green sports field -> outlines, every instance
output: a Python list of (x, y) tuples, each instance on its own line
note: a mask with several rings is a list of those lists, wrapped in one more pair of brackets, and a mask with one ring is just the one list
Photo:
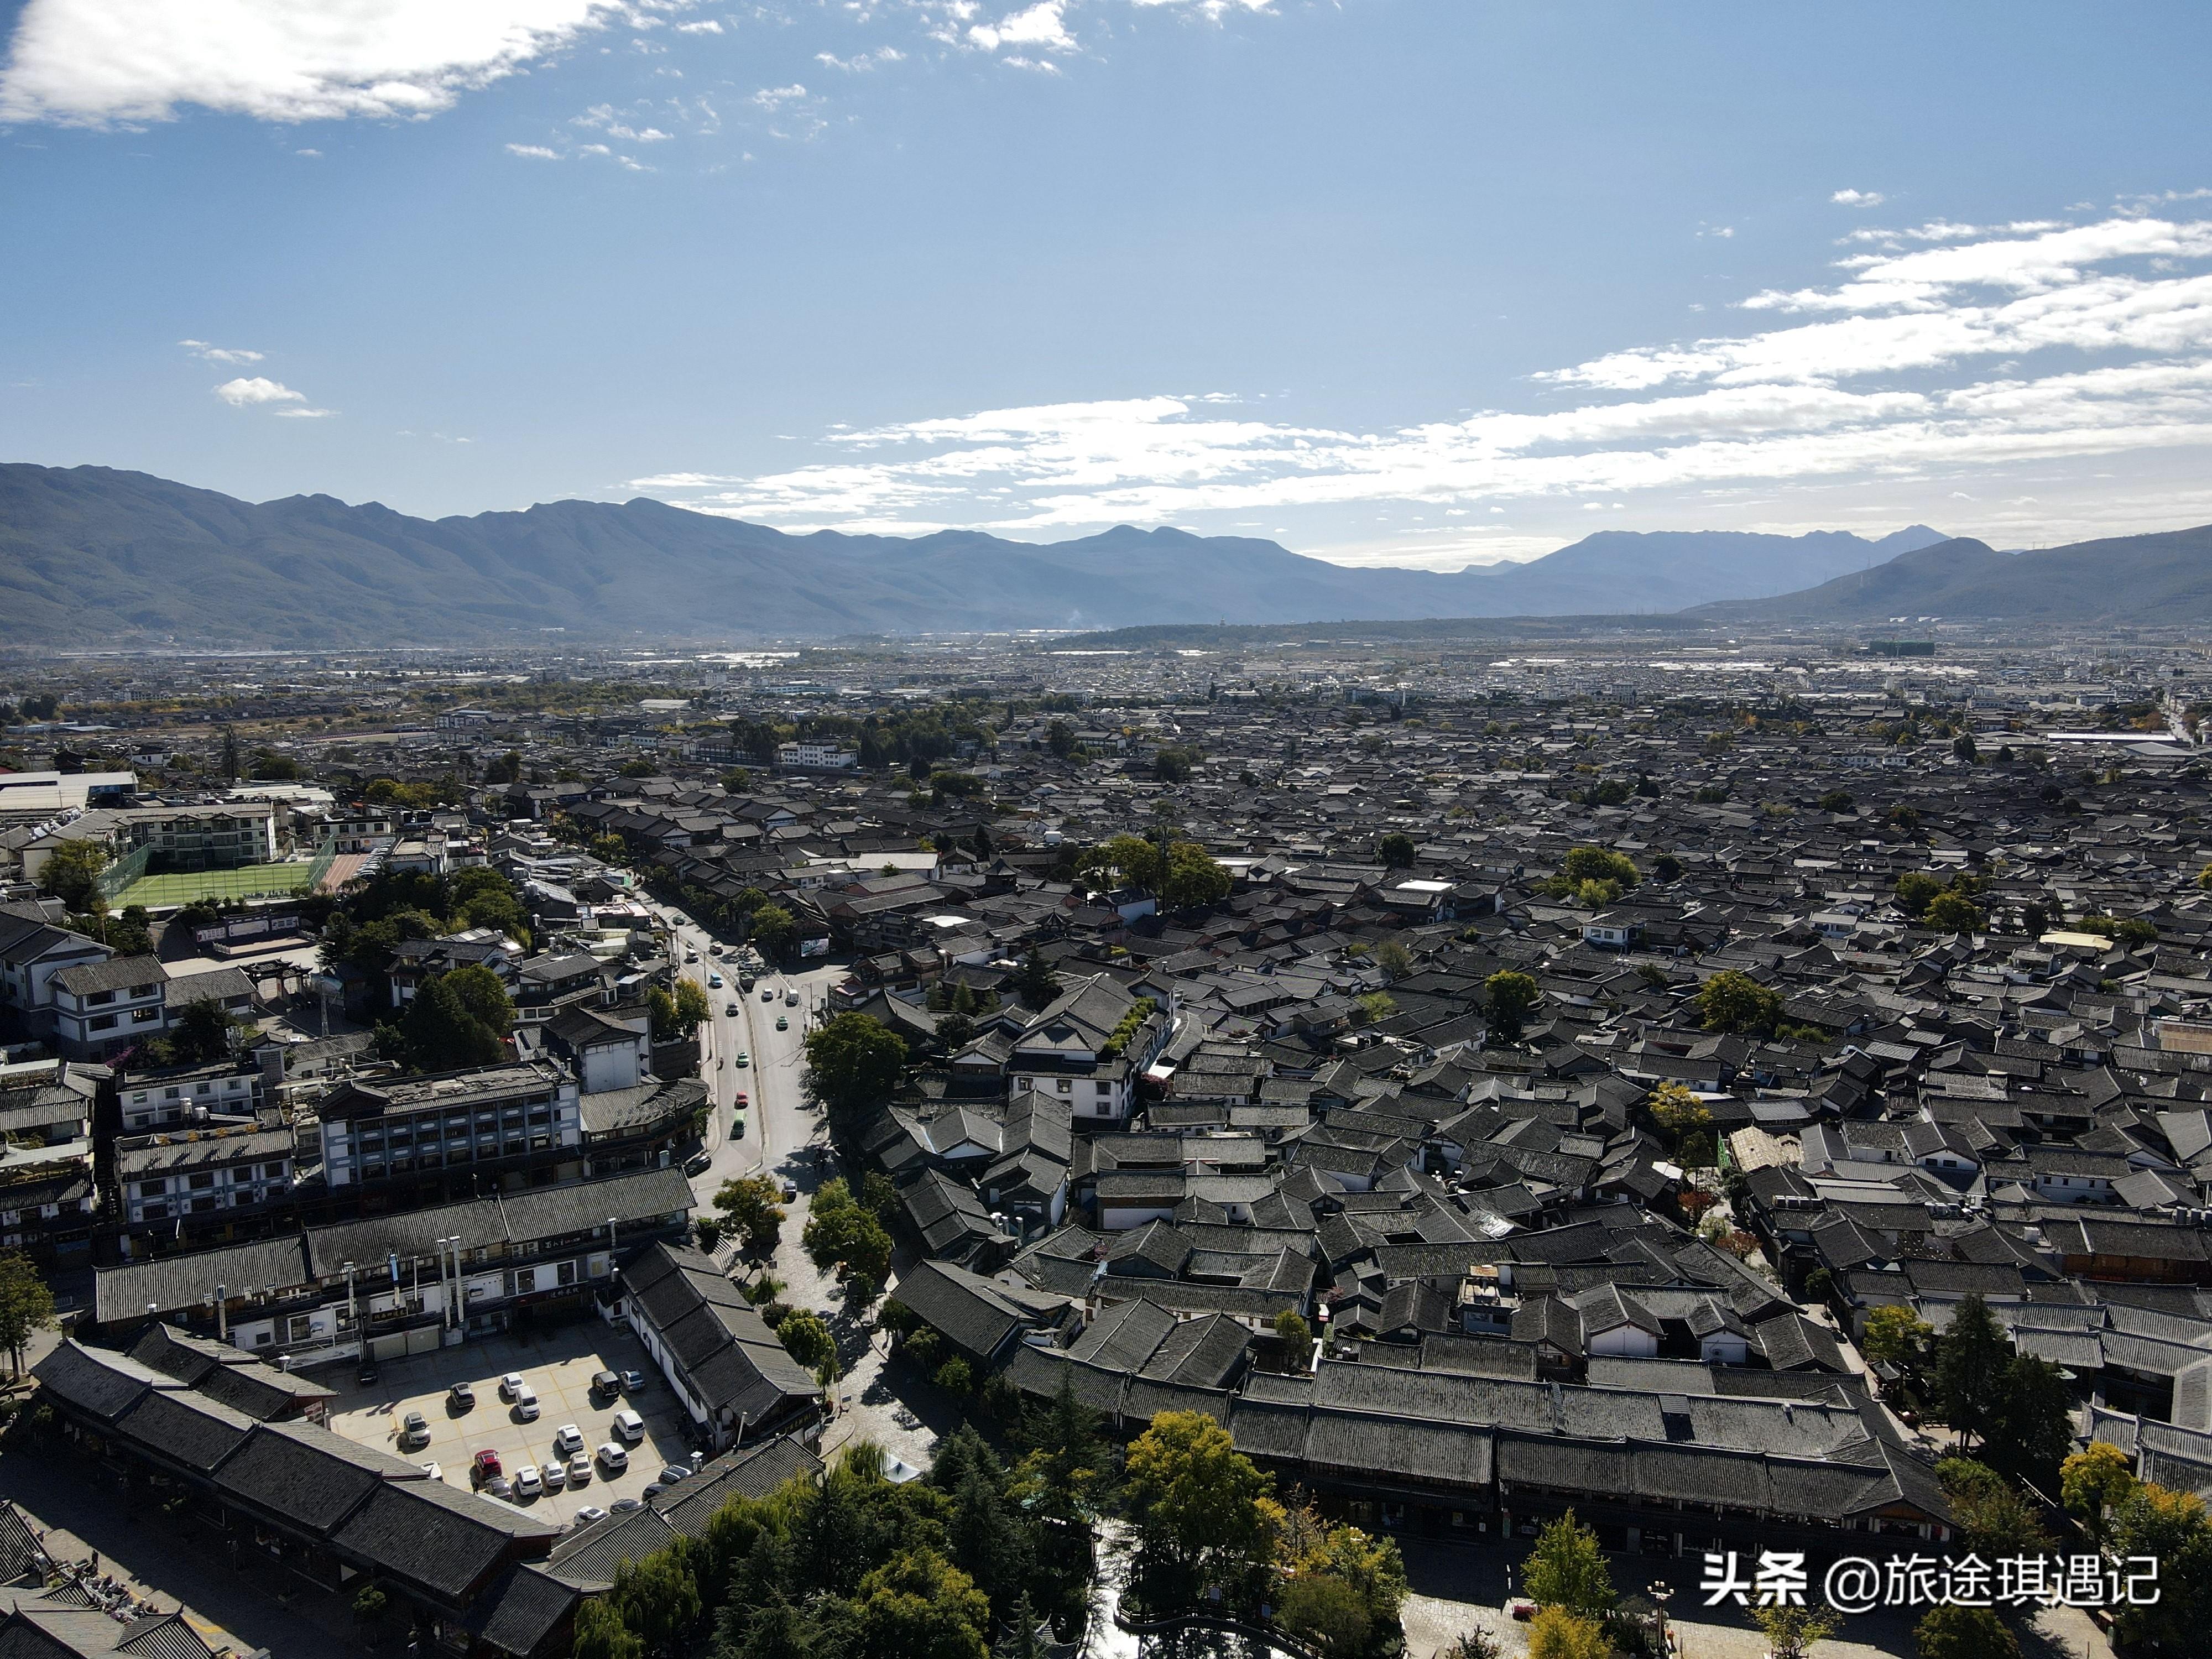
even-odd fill
[(221, 900), (286, 895), (313, 882), (314, 872), (312, 861), (299, 860), (200, 872), (172, 872), (140, 877), (110, 902), (118, 910), (132, 904), (152, 908), (183, 905), (199, 899)]

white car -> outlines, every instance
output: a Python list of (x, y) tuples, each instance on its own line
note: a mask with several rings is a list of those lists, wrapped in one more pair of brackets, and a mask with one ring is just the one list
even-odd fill
[(570, 1458), (568, 1466), (568, 1481), (572, 1488), (588, 1484), (592, 1477), (592, 1462), (589, 1453), (580, 1450)]
[(711, 972), (708, 976), (708, 982), (709, 989), (723, 989), (725, 982), (721, 975), (718, 972)]
[(514, 1494), (518, 1500), (539, 1496), (544, 1489), (541, 1473), (535, 1465), (526, 1464), (517, 1470), (512, 1479)]
[(565, 1486), (567, 1480), (567, 1467), (556, 1458), (550, 1458), (543, 1468), (542, 1475), (544, 1489), (549, 1492), (560, 1491)]
[(643, 1439), (645, 1431), (641, 1418), (633, 1410), (624, 1409), (617, 1412), (613, 1415), (612, 1426), (615, 1433), (620, 1440), (629, 1444), (635, 1444)]
[(518, 1419), (525, 1422), (536, 1420), (540, 1416), (540, 1406), (533, 1389), (525, 1382), (516, 1392), (514, 1397), (514, 1409)]
[(628, 1455), (626, 1448), (611, 1441), (602, 1444), (598, 1450), (598, 1460), (610, 1473), (617, 1473), (626, 1470), (628, 1466)]
[(582, 1450), (586, 1443), (580, 1428), (572, 1423), (557, 1429), (552, 1439), (553, 1449), (562, 1458), (568, 1458)]
[(498, 1389), (501, 1399), (513, 1402), (528, 1385), (520, 1373), (510, 1373), (503, 1376), (499, 1381)]
[(786, 1006), (794, 1007), (799, 1006), (801, 999), (798, 989), (794, 988), (787, 989), (785, 996)]
[(587, 1505), (578, 1508), (572, 1524), (574, 1528), (580, 1529), (606, 1518), (608, 1511), (595, 1505)]

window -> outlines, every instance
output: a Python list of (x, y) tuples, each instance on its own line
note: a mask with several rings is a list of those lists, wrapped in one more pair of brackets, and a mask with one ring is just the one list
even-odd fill
[(1095, 1085), (1096, 1092), (1099, 1095), (1103, 1096), (1110, 1093), (1112, 1085), (1108, 1082), (1101, 1081)]
[(312, 1317), (307, 1315), (295, 1315), (289, 1317), (286, 1322), (287, 1331), (286, 1340), (290, 1343), (299, 1343), (309, 1340), (313, 1334)]
[(214, 1183), (214, 1174), (210, 1171), (192, 1173), (189, 1177), (189, 1184), (191, 1188), (197, 1190), (211, 1188)]
[(115, 1001), (116, 993), (112, 989), (90, 993), (82, 1000), (87, 1006), (104, 1006)]
[(140, 1196), (146, 1197), (162, 1195), (167, 1193), (167, 1180), (147, 1180), (138, 1183), (137, 1189)]
[(518, 1268), (514, 1273), (515, 1294), (524, 1294), (532, 1292), (536, 1286), (536, 1268)]
[(574, 1285), (576, 1280), (576, 1263), (572, 1260), (560, 1262), (557, 1272), (557, 1281), (560, 1285), (566, 1286)]
[(132, 1024), (142, 1024), (161, 1021), (164, 1016), (164, 1010), (158, 1006), (149, 1006), (134, 1010), (131, 1015)]
[(1071, 1079), (1061, 1079), (1056, 1080), (1056, 1089), (1058, 1092), (1065, 1094), (1073, 1093), (1073, 1083)]
[(94, 1030), (107, 1030), (114, 1029), (118, 1024), (117, 1015), (109, 1014), (94, 1018), (87, 1022), (88, 1029)]

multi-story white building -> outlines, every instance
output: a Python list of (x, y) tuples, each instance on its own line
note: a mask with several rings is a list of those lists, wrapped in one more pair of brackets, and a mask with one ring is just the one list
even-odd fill
[(319, 1104), (321, 1147), (326, 1181), (332, 1190), (404, 1183), (453, 1192), (508, 1190), (574, 1179), (582, 1174), (578, 1085), (572, 1076), (551, 1060), (540, 1059), (458, 1073), (402, 1079), (349, 1080)]
[(229, 1218), (224, 1212), (257, 1210), (289, 1195), (293, 1176), (294, 1136), (291, 1129), (247, 1124), (118, 1137), (115, 1144), (115, 1177), (125, 1224), (136, 1231), (190, 1220), (204, 1225)]

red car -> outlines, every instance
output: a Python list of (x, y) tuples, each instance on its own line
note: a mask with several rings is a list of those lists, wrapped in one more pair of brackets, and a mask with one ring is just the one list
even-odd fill
[(733, 1105), (738, 1109), (743, 1109), (749, 1105), (749, 1097), (746, 1091), (740, 1090), (734, 1092)]
[(473, 1486), (480, 1486), (489, 1480), (501, 1475), (503, 1472), (499, 1454), (496, 1450), (486, 1449), (477, 1453), (472, 1461), (471, 1474)]

